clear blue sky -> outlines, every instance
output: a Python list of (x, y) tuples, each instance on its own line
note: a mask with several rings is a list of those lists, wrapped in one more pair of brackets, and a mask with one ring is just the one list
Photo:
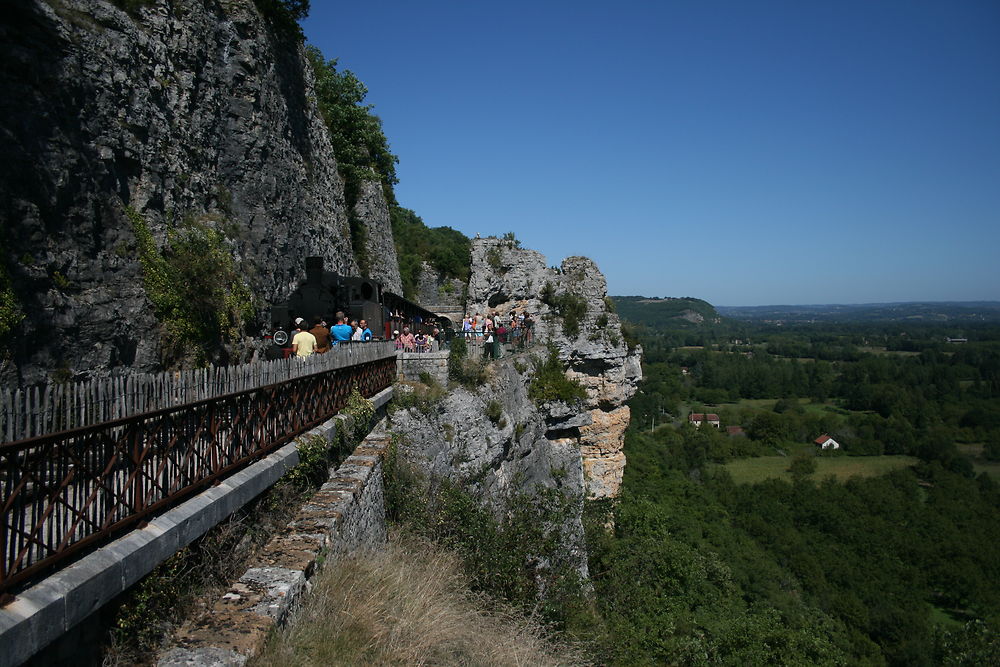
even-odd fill
[(513, 233), (556, 265), (564, 256), (583, 254), (598, 262), (614, 295), (697, 296), (718, 305), (743, 305), (1000, 299), (1000, 0), (695, 0), (655, 2), (374, 0), (348, 3), (315, 0), (303, 27), (308, 40), (363, 80), (395, 153), (399, 155), (397, 198), (432, 226), (451, 226), (469, 235)]

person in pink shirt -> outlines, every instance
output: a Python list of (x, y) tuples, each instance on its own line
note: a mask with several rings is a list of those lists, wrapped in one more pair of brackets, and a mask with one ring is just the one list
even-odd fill
[(398, 339), (404, 351), (415, 351), (415, 338), (408, 327), (404, 327), (402, 333)]

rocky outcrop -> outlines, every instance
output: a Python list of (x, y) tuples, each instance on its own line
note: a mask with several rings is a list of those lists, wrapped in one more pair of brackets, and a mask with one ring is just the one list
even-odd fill
[(475, 312), (496, 312), (505, 318), (510, 311), (529, 312), (535, 321), (535, 339), (552, 344), (558, 351), (559, 357), (568, 367), (567, 375), (581, 383), (587, 391), (586, 409), (590, 414), (590, 423), (573, 435), (581, 453), (587, 496), (591, 498), (617, 497), (625, 464), (623, 450), (624, 434), (629, 422), (629, 409), (624, 403), (634, 395), (641, 373), (641, 349), (629, 350), (622, 336), (620, 322), (607, 295), (606, 281), (594, 262), (584, 256), (564, 259), (560, 268), (549, 268), (544, 256), (535, 251), (521, 248), (515, 241), (489, 238), (472, 241), (473, 264), (468, 293), (468, 310)]
[(458, 387), (441, 396), (437, 402), (422, 409), (399, 410), (389, 415), (388, 430), (402, 437), (401, 453), (430, 473), (471, 485), (486, 504), (499, 504), (500, 499), (523, 493), (537, 493), (540, 488), (558, 490), (565, 495), (569, 509), (562, 517), (561, 531), (566, 538), (566, 557), (586, 577), (587, 565), (583, 536), (582, 513), (584, 470), (577, 438), (569, 436), (591, 420), (588, 413), (568, 409), (565, 404), (557, 403), (539, 407), (528, 397), (528, 384), (532, 374), (530, 357), (525, 352), (516, 359), (507, 359), (490, 365), (488, 379), (474, 391)]
[(393, 235), (389, 207), (383, 192), (382, 185), (376, 181), (365, 181), (360, 184), (357, 201), (354, 206), (353, 212), (364, 229), (364, 263), (363, 273), (368, 277), (381, 282), (384, 288), (396, 294), (402, 294), (402, 286), (398, 260)]
[[(472, 267), (467, 306), (469, 313), (497, 313), (505, 320), (512, 311), (529, 313), (534, 320), (535, 346), (488, 365), (488, 377), (473, 390), (459, 387), (445, 393), (433, 404), (398, 411), (390, 417), (390, 429), (402, 437), (402, 452), (431, 472), (473, 485), (487, 504), (514, 494), (557, 488), (570, 502), (562, 526), (567, 548), (581, 573), (587, 574), (582, 519), (583, 499), (608, 499), (618, 496), (625, 464), (623, 444), (631, 413), (625, 403), (634, 393), (641, 374), (639, 349), (630, 350), (624, 342), (618, 317), (609, 308), (604, 277), (591, 260), (577, 256), (566, 259), (558, 269), (547, 267), (544, 256), (504, 239), (477, 239), (472, 244)], [(566, 375), (582, 384), (587, 396), (581, 401), (555, 400), (539, 404), (529, 397), (529, 388), (549, 344), (568, 368)]]
[(163, 244), (172, 225), (190, 217), (223, 232), (260, 306), (285, 298), (302, 277), (305, 256), (322, 256), (328, 269), (356, 275), (341, 181), (328, 137), (310, 91), (312, 83), (299, 43), (270, 33), (253, 2), (202, 3), (194, 0), (148, 1), (129, 14), (102, 0), (27, 0), (7, 6), (0, 30), (0, 154), (0, 222), (3, 260), (26, 318), (9, 341), (13, 362), (3, 380), (34, 382), (60, 367), (68, 377), (117, 366), (151, 369), (158, 364), (157, 324), (143, 289), (133, 230), (121, 210), (127, 205), (143, 215), (158, 243)]

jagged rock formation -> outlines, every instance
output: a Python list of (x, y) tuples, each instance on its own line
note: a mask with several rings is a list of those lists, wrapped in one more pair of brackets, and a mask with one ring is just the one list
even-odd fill
[(102, 0), (27, 0), (7, 6), (0, 30), (0, 89), (0, 154), (0, 223), (3, 259), (26, 317), (10, 342), (16, 368), (6, 368), (5, 382), (35, 382), (60, 366), (70, 375), (125, 365), (147, 370), (156, 366), (159, 354), (155, 319), (143, 289), (132, 228), (121, 212), (126, 204), (141, 213), (161, 245), (171, 224), (190, 216), (223, 231), (260, 305), (284, 298), (302, 277), (305, 256), (323, 256), (328, 269), (350, 274), (358, 271), (350, 241), (342, 184), (325, 128), (311, 93), (311, 73), (296, 42), (270, 33), (253, 2), (202, 3), (195, 0), (144, 3), (131, 15)]
[[(580, 447), (585, 475), (587, 496), (591, 498), (615, 497), (618, 493), (625, 464), (624, 434), (629, 422), (629, 408), (624, 404), (634, 393), (641, 374), (640, 360), (641, 350), (629, 350), (623, 339), (618, 316), (612, 311), (605, 280), (595, 263), (586, 257), (566, 258), (559, 269), (548, 268), (544, 256), (535, 251), (521, 248), (514, 242), (498, 239), (477, 239), (472, 244), (473, 264), (468, 293), (468, 310), (475, 312), (497, 311), (504, 315), (512, 310), (531, 312), (535, 321), (535, 335), (538, 340), (551, 342), (558, 350), (559, 356), (569, 367), (568, 375), (583, 384), (587, 391), (586, 407), (592, 420), (571, 436)], [(583, 313), (578, 319), (578, 334), (566, 328), (566, 320), (553, 305), (565, 293), (582, 299)]]
[[(581, 257), (567, 258), (560, 269), (548, 269), (543, 255), (499, 239), (474, 240), (468, 309), (472, 312), (497, 312), (505, 318), (511, 310), (528, 311), (536, 321), (535, 333), (540, 345), (489, 365), (490, 377), (473, 391), (459, 387), (444, 395), (436, 405), (397, 411), (390, 419), (391, 430), (404, 436), (403, 452), (435, 474), (471, 482), (488, 502), (512, 493), (531, 492), (539, 487), (558, 489), (577, 502), (563, 520), (568, 549), (583, 574), (587, 573), (581, 516), (584, 498), (601, 499), (617, 497), (625, 464), (624, 434), (629, 422), (629, 408), (624, 404), (634, 393), (641, 371), (639, 363), (641, 350), (629, 350), (622, 339), (619, 318), (607, 309), (605, 280), (592, 261)], [(569, 368), (567, 375), (580, 382), (587, 392), (583, 403), (552, 401), (539, 405), (528, 396), (537, 365), (546, 354), (545, 343), (550, 341)], [(566, 334), (564, 319), (550, 303), (566, 292), (579, 296), (586, 310), (579, 320), (579, 333)]]
[(365, 181), (360, 184), (358, 197), (353, 212), (363, 226), (365, 245), (363, 251), (366, 259), (364, 273), (369, 277), (382, 283), (383, 289), (402, 295), (402, 283), (392, 230), (389, 207), (384, 195), (381, 183), (374, 181)]

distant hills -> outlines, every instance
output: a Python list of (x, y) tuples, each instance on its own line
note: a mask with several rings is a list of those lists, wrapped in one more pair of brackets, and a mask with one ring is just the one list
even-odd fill
[(711, 304), (703, 300), (691, 297), (674, 298), (670, 297), (614, 296), (613, 300), (620, 316), (627, 321), (652, 327), (696, 326), (705, 323), (716, 323), (720, 321), (720, 315)]
[(1000, 301), (944, 302), (906, 302), (844, 305), (839, 304), (749, 306), (715, 306), (703, 300), (691, 297), (674, 298), (668, 297), (614, 296), (613, 299), (622, 318), (633, 323), (652, 327), (665, 326), (676, 327), (695, 326), (705, 323), (718, 323), (722, 317), (738, 320), (764, 322), (859, 322), (898, 321), (940, 323), (1000, 322)]
[(1000, 322), (1000, 301), (976, 301), (972, 302), (907, 302), (844, 305), (838, 304), (818, 305), (720, 306), (715, 309), (725, 317), (742, 320), (797, 322), (824, 321), (910, 321), (934, 323), (961, 322)]

